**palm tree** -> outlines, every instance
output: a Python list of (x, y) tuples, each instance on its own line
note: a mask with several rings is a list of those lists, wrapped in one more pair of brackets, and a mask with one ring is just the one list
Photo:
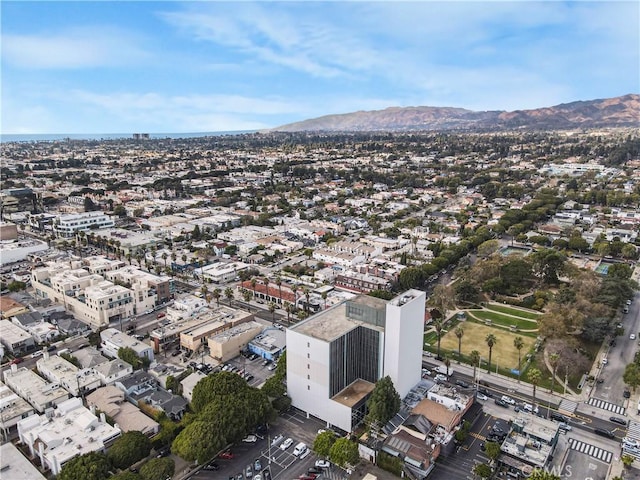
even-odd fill
[(446, 367), (447, 377), (449, 377), (449, 370), (451, 363), (451, 361), (449, 357), (447, 356), (445, 356), (443, 360), (443, 362)]
[(265, 276), (262, 283), (265, 285), (265, 296), (266, 296), (265, 300), (270, 300), (269, 288), (270, 280)]
[(533, 403), (535, 408), (536, 400), (536, 388), (542, 376), (541, 371), (535, 367), (531, 367), (527, 372), (527, 377), (529, 381), (533, 387)]
[(433, 319), (433, 326), (436, 332), (437, 338), (437, 358), (439, 359), (441, 358), (440, 353), (440, 349), (442, 333), (444, 323), (442, 319), (443, 318)]
[(252, 278), (250, 282), (253, 292), (253, 297), (255, 301), (256, 293), (256, 288), (257, 280), (254, 278)]
[(231, 302), (234, 297), (234, 291), (231, 287), (227, 287), (224, 292), (227, 299), (229, 303), (229, 306), (231, 306)]
[(519, 336), (514, 338), (513, 343), (514, 343), (514, 347), (518, 350), (518, 381), (520, 381), (521, 369), (521, 351), (524, 346), (524, 342), (521, 336)]
[(244, 301), (248, 304), (248, 303), (251, 299), (251, 292), (245, 289), (243, 293), (243, 297)]
[(554, 352), (550, 354), (548, 358), (550, 364), (552, 368), (551, 389), (550, 393), (553, 393), (555, 380), (556, 372), (560, 357), (559, 354)]
[(488, 372), (490, 375), (491, 366), (492, 352), (493, 346), (497, 343), (497, 339), (494, 334), (488, 334), (485, 340), (489, 348), (488, 367)]
[(309, 315), (310, 311), (310, 290), (307, 286), (303, 287), (303, 291), (306, 299), (305, 310)]
[(470, 352), (470, 361), (472, 362), (473, 368), (473, 378), (475, 382), (476, 376), (476, 368), (479, 364), (481, 357), (480, 352), (476, 350), (474, 350)]
[(285, 309), (286, 309), (287, 317), (287, 324), (290, 325), (290, 317), (292, 310), (292, 305), (289, 303), (287, 303)]
[(455, 331), (454, 332), (456, 336), (458, 339), (458, 363), (460, 363), (461, 353), (461, 344), (462, 338), (464, 334), (464, 329), (461, 327), (456, 327)]
[(276, 306), (274, 302), (270, 302), (268, 306), (269, 311), (272, 313), (272, 323), (275, 323), (275, 314)]
[(212, 294), (213, 297), (216, 301), (218, 307), (219, 305), (219, 300), (221, 296), (221, 289), (219, 288), (215, 288)]
[(282, 284), (282, 280), (280, 276), (277, 276), (275, 282), (278, 287), (279, 293), (279, 302), (282, 306), (283, 301), (282, 298), (282, 287), (281, 289)]
[(294, 295), (294, 300), (293, 304), (296, 309), (297, 307), (297, 292), (298, 288), (299, 288), (297, 284), (293, 284), (295, 285), (292, 285), (291, 289)]
[(164, 262), (164, 265), (166, 271), (167, 265), (167, 258), (170, 256), (165, 252), (162, 253), (162, 258)]
[(327, 307), (327, 301), (328, 293), (325, 291), (323, 291), (321, 295), (322, 298), (324, 302), (324, 309), (328, 308)]

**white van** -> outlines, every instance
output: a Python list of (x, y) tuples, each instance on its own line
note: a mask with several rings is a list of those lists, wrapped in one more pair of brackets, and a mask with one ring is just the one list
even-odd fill
[(307, 447), (305, 443), (301, 442), (295, 446), (295, 447), (293, 452), (294, 456), (298, 457), (302, 454), (307, 450)]

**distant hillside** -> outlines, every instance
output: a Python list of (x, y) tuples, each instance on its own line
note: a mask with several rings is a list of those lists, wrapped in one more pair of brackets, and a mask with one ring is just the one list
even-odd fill
[(521, 129), (550, 130), (579, 128), (640, 126), (640, 94), (629, 94), (624, 96), (614, 98), (575, 102), (531, 110), (503, 111), (473, 111), (460, 108), (444, 107), (393, 107), (376, 111), (362, 111), (344, 114), (329, 115), (277, 127), (273, 131), (397, 131), (420, 130), (461, 130), (488, 131), (520, 128)]

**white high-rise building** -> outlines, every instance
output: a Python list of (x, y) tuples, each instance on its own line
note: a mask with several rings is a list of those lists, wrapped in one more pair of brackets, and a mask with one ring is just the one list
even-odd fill
[(287, 390), (294, 406), (346, 431), (351, 431), (363, 418), (366, 412), (366, 402), (377, 381), (388, 374), (400, 396), (404, 397), (420, 380), (426, 294), (417, 290), (410, 290), (389, 301), (362, 295), (325, 310), (292, 327), (287, 330)]

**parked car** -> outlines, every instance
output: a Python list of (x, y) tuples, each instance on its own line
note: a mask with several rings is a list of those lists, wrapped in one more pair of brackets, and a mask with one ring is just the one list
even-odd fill
[(492, 393), (487, 389), (485, 387), (481, 387), (477, 389), (479, 393), (484, 395), (490, 398), (492, 397)]
[(276, 363), (272, 363), (266, 368), (270, 371), (272, 371), (276, 369), (277, 368), (277, 364)]
[(610, 417), (609, 420), (614, 423), (616, 423), (620, 425), (627, 426), (627, 420), (619, 417)]
[(628, 399), (631, 396), (630, 391), (625, 389), (623, 393), (623, 397)]
[(502, 407), (507, 408), (510, 406), (503, 400), (501, 399), (495, 399), (495, 404)]
[(220, 458), (227, 459), (232, 459), (234, 458), (234, 454), (230, 451), (228, 450), (224, 452), (222, 452), (219, 456)]
[(456, 385), (462, 388), (470, 388), (471, 386), (472, 385), (462, 380), (458, 380), (454, 383), (456, 383)]
[(328, 468), (330, 467), (330, 463), (328, 460), (320, 459), (315, 461), (315, 467), (320, 468)]
[(623, 447), (630, 448), (640, 448), (640, 442), (637, 440), (626, 437), (622, 438), (622, 443)]
[(18, 364), (24, 361), (25, 360), (21, 357), (15, 357), (10, 363), (11, 365), (16, 364)]
[(441, 382), (445, 382), (447, 381), (447, 377), (445, 375), (441, 374), (437, 374), (434, 379), (435, 379), (435, 381), (439, 383)]
[(215, 471), (219, 470), (219, 465), (214, 461), (213, 461), (208, 464), (206, 464), (203, 468), (204, 470)]
[(477, 400), (481, 400), (484, 401), (488, 400), (488, 398), (485, 394), (479, 393), (476, 396)]
[(247, 443), (255, 443), (257, 440), (258, 439), (256, 435), (247, 435), (246, 437), (242, 439), (242, 442)]
[(289, 437), (281, 444), (279, 448), (284, 451), (285, 450), (287, 450), (293, 443), (293, 439)]
[(282, 442), (284, 438), (282, 434), (277, 434), (276, 437), (275, 435), (271, 441), (271, 445), (272, 447), (276, 446), (281, 442)]
[(322, 468), (314, 466), (309, 468), (307, 473), (310, 474), (319, 474), (323, 473), (323, 472)]
[(245, 476), (246, 478), (250, 478), (253, 476), (253, 472), (252, 467), (251, 465), (247, 465), (245, 469)]
[(565, 416), (557, 412), (551, 412), (550, 417), (553, 420), (564, 423), (568, 423), (569, 421), (569, 419)]
[(629, 337), (631, 340), (635, 340), (636, 339), (636, 335), (633, 333), (631, 333)]
[(304, 453), (307, 449), (307, 447), (305, 443), (301, 442), (299, 442), (294, 449), (293, 454), (294, 456), (298, 457)]
[(156, 317), (158, 318), (156, 319), (159, 319), (164, 317), (167, 315), (163, 312), (159, 312)]
[(534, 406), (530, 404), (526, 403), (524, 403), (523, 408), (523, 410), (529, 413), (539, 413), (539, 409), (538, 406)]
[(256, 459), (254, 463), (254, 471), (256, 471), (257, 472), (262, 470), (262, 467), (260, 459)]

